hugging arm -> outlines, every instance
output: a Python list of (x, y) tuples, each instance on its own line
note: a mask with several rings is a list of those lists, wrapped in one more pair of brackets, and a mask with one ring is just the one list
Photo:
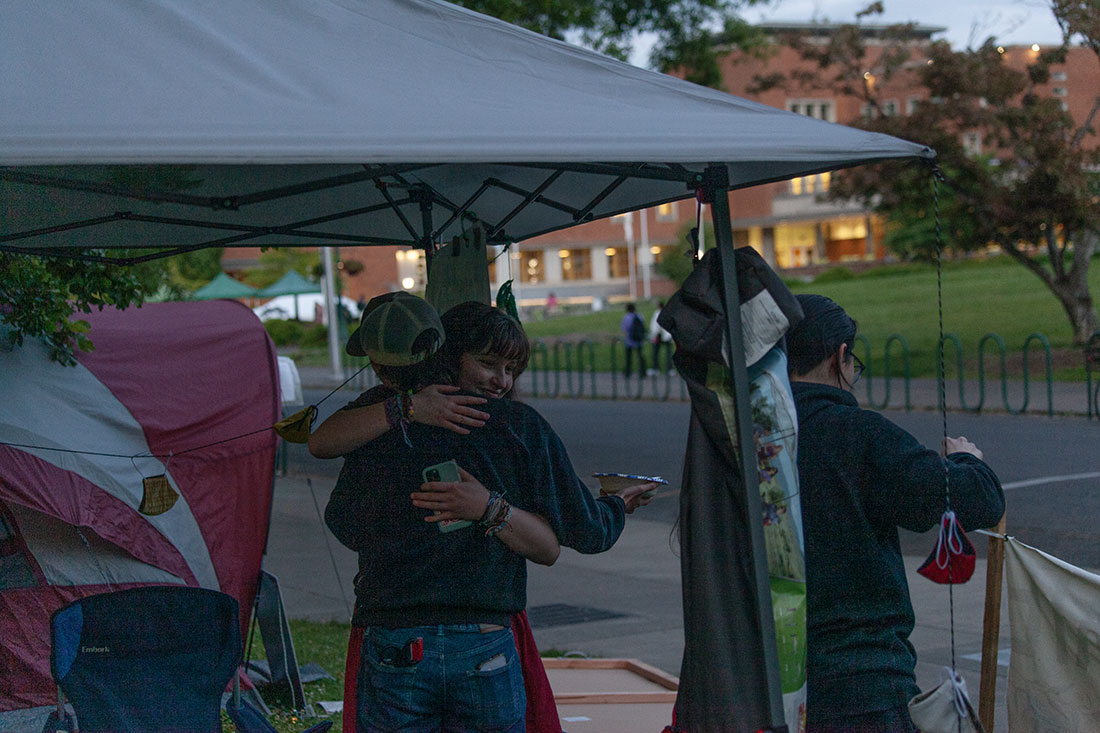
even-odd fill
[[(391, 427), (386, 415), (385, 398), (360, 403), (361, 399), (331, 415), (310, 435), (308, 446), (311, 454), (317, 458), (333, 458), (341, 456), (385, 434)], [(412, 421), (445, 428), (460, 434), (469, 434), (469, 428), (483, 426), (489, 415), (473, 407), (482, 404), (487, 400), (472, 395), (456, 394), (459, 388), (447, 385), (429, 385), (412, 395)]]

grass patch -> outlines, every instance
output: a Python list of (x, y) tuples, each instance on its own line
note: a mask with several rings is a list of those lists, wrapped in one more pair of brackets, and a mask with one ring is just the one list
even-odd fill
[[(324, 713), (316, 703), (320, 701), (338, 701), (343, 699), (344, 674), (350, 625), (342, 622), (318, 622), (290, 619), (289, 624), (299, 665), (311, 662), (318, 664), (336, 679), (324, 679), (302, 685), (306, 702), (313, 705), (315, 712)], [(334, 721), (333, 731), (342, 731), (342, 713), (316, 718), (300, 718), (301, 712), (294, 710), (288, 689), (284, 686), (260, 686), (259, 692), (272, 712), (269, 720), (280, 733), (299, 733), (324, 719)], [(266, 659), (265, 652), (258, 629), (251, 647), (251, 659)], [(235, 729), (223, 711), (223, 733), (234, 733)]]
[[(1023, 371), (1022, 346), (1031, 333), (1042, 333), (1051, 342), (1053, 375), (1056, 380), (1083, 381), (1085, 377), (1081, 349), (1073, 346), (1071, 327), (1058, 301), (1035, 276), (1003, 255), (984, 260), (966, 260), (943, 263), (944, 330), (957, 335), (963, 345), (964, 371), (968, 377), (977, 377), (978, 343), (988, 333), (998, 333), (1006, 343), (1008, 375), (1017, 376)], [(840, 266), (824, 272), (811, 282), (785, 280), (794, 293), (820, 293), (837, 301), (860, 323), (860, 333), (871, 341), (871, 367), (875, 376), (882, 373), (885, 340), (893, 333), (901, 334), (910, 345), (911, 373), (913, 377), (935, 377), (938, 327), (936, 268), (933, 264), (905, 263), (878, 267), (857, 274)], [(625, 310), (617, 304), (599, 312), (557, 316), (523, 323), (532, 341), (545, 344), (545, 352), (536, 347), (529, 370), (579, 369), (603, 372), (624, 368), (624, 354), (620, 324)], [(1040, 381), (1045, 377), (1045, 359), (1038, 343), (1029, 349), (1029, 376)], [(302, 350), (293, 355), (300, 365), (323, 366), (329, 364), (326, 350)], [(999, 379), (999, 354), (991, 343), (984, 354), (987, 379)], [(656, 307), (656, 301), (638, 301), (638, 312), (648, 324)], [(897, 346), (893, 346), (891, 372), (898, 376), (904, 373)], [(947, 346), (947, 377), (956, 376), (954, 349)], [(1089, 278), (1093, 292), (1100, 292), (1100, 267), (1093, 267)], [(648, 367), (652, 348), (647, 344), (644, 351)]]
[[(1059, 303), (1034, 275), (1003, 257), (989, 259), (945, 263), (943, 269), (944, 331), (958, 336), (963, 346), (965, 372), (976, 377), (978, 343), (986, 333), (997, 333), (1003, 338), (1009, 358), (1009, 375), (1022, 373), (1022, 346), (1031, 333), (1043, 333), (1051, 343), (1056, 379), (1084, 379), (1083, 358), (1079, 348), (1072, 346), (1072, 329)], [(821, 293), (839, 302), (860, 324), (860, 333), (870, 339), (872, 358), (881, 371), (884, 341), (893, 333), (901, 333), (910, 344), (912, 376), (935, 377), (938, 328), (936, 266), (907, 264), (873, 269), (848, 279), (793, 285), (795, 293)], [(1029, 376), (1042, 379), (1046, 361), (1038, 344), (1033, 343), (1029, 353)], [(999, 377), (999, 356), (993, 344), (986, 345), (986, 376)], [(948, 378), (956, 373), (954, 350), (949, 344), (946, 354)], [(1090, 284), (1094, 290), (1100, 289), (1100, 268), (1092, 268)], [(899, 363), (893, 371), (902, 374)]]

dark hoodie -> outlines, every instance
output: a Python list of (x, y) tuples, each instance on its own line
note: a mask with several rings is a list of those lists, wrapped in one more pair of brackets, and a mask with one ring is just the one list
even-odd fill
[[(921, 533), (937, 526), (945, 508), (944, 459), (878, 413), (861, 409), (852, 394), (828, 385), (794, 382), (792, 387), (799, 419), (798, 462), (806, 551), (808, 610), (808, 721), (815, 722), (903, 706), (919, 691), (914, 678), (916, 654), (908, 639), (915, 623), (898, 536), (898, 526)], [(1004, 497), (998, 478), (983, 461), (965, 452), (947, 456), (952, 507), (965, 530), (995, 525), (1004, 512)]]

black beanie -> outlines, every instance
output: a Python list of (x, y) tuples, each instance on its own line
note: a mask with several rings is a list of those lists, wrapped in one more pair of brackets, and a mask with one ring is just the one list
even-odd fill
[(824, 296), (815, 294), (801, 294), (797, 296), (805, 317), (786, 336), (790, 372), (799, 375), (805, 374), (837, 352), (842, 344), (847, 344), (850, 352), (853, 345), (857, 327), (856, 322), (834, 301)]

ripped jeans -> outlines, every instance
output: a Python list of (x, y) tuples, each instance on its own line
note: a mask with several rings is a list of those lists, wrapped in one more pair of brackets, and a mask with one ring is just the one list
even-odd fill
[[(377, 626), (367, 627), (364, 633), (357, 692), (359, 733), (424, 732), (464, 732), (524, 733), (526, 702), (521, 667), (511, 629), (496, 627), (484, 633), (478, 624), (457, 624), (389, 629)], [(422, 658), (414, 663), (409, 644), (418, 637), (423, 639)]]

